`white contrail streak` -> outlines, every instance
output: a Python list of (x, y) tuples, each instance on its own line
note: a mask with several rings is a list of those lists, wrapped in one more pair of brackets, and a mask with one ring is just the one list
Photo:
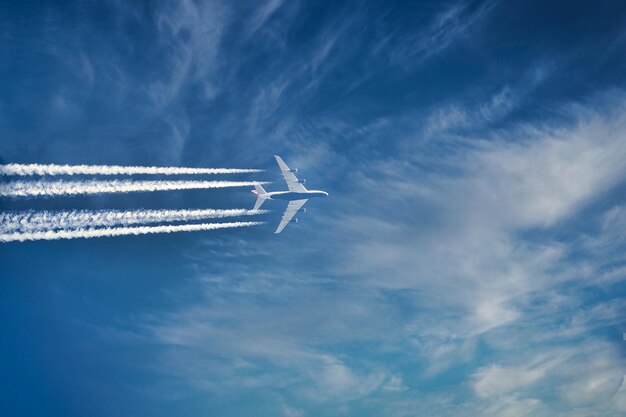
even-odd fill
[(68, 165), (46, 164), (11, 164), (0, 165), (0, 175), (14, 175), (21, 176), (44, 175), (123, 175), (146, 174), (176, 175), (195, 174), (224, 174), (255, 173), (264, 171), (257, 169), (240, 169), (218, 168), (165, 167), (123, 166), (95, 165)]
[(0, 233), (28, 232), (45, 231), (63, 229), (79, 229), (89, 227), (100, 227), (127, 226), (139, 224), (198, 220), (244, 216), (269, 213), (267, 210), (223, 209), (170, 210), (164, 209), (162, 210), (99, 210), (95, 211), (83, 210), (59, 211), (42, 211), (10, 212), (0, 213)]
[(245, 181), (143, 181), (121, 180), (102, 181), (91, 180), (87, 181), (14, 181), (6, 183), (0, 183), (0, 197), (27, 197), (90, 194), (164, 191), (175, 190), (204, 189), (235, 187), (244, 187), (267, 184), (267, 182)]
[(227, 228), (233, 228), (253, 226), (262, 224), (265, 222), (232, 222), (228, 223), (210, 223), (194, 224), (151, 226), (127, 227), (105, 228), (94, 229), (90, 228), (86, 229), (46, 231), (27, 233), (4, 233), (0, 234), (0, 242), (6, 242), (44, 240), (50, 240), (103, 237), (151, 234), (183, 232), (211, 230)]

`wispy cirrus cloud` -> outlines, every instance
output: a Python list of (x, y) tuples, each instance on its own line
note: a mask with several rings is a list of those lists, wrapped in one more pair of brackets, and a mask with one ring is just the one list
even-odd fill
[[(205, 295), (204, 302), (207, 306), (196, 305), (176, 312), (151, 316), (143, 323), (141, 332), (146, 334), (162, 348), (161, 352), (173, 365), (165, 365), (163, 371), (205, 389), (221, 392), (229, 388), (242, 387), (257, 388), (271, 386), (279, 390), (292, 389), (302, 398), (315, 402), (344, 401), (363, 397), (384, 386), (397, 386), (399, 382), (380, 367), (370, 368), (347, 363), (347, 361), (306, 341), (309, 337), (297, 329), (313, 323), (318, 315), (307, 318), (306, 313), (313, 306), (307, 305), (295, 312), (291, 303), (282, 303), (274, 307), (253, 301), (262, 292), (270, 299), (281, 298), (303, 284), (317, 294), (316, 286), (309, 283), (293, 283), (285, 288), (276, 287), (269, 275), (264, 283), (257, 283), (255, 287), (226, 285), (223, 290), (215, 291), (216, 277), (207, 277), (201, 287)], [(291, 317), (287, 320), (279, 318), (286, 312), (291, 310)], [(319, 334), (320, 330), (314, 325), (308, 330)], [(220, 378), (219, 383), (213, 382), (217, 374)], [(180, 356), (181, 350), (185, 351), (186, 355)], [(319, 294), (325, 298), (329, 294)]]
[[(417, 219), (412, 233), (402, 233), (403, 219), (381, 221), (382, 216), (373, 216), (370, 229), (358, 228), (366, 219), (346, 215), (338, 220), (359, 236), (352, 248), (352, 255), (346, 258), (346, 270), (362, 276), (371, 276), (376, 285), (401, 288), (418, 288), (436, 292), (442, 303), (450, 296), (454, 302), (473, 304), (475, 325), (485, 320), (494, 320), (493, 325), (503, 324), (520, 316), (513, 306), (506, 307), (506, 300), (542, 286), (549, 270), (567, 256), (567, 247), (557, 241), (534, 242), (521, 240), (516, 237), (520, 231), (536, 228), (547, 228), (575, 214), (583, 205), (620, 182), (623, 177), (623, 135), (624, 115), (614, 105), (622, 100), (621, 95), (609, 94), (599, 111), (576, 107), (572, 109), (574, 118), (570, 128), (564, 129), (560, 122), (554, 127), (521, 125), (518, 129), (506, 129), (506, 138), (495, 136), (488, 140), (473, 142), (471, 151), (441, 156), (444, 166), (461, 167), (461, 175), (433, 173), (393, 162), (369, 167), (370, 171), (361, 182), (361, 189), (380, 189), (393, 190), (395, 205), (413, 205), (429, 219), (429, 223)], [(447, 293), (450, 282), (457, 282), (462, 295)], [(419, 201), (427, 199), (440, 214), (435, 215)], [(395, 270), (407, 272), (389, 276), (383, 272), (392, 264)], [(372, 238), (382, 234), (389, 238), (381, 240)], [(436, 279), (443, 276), (450, 277), (451, 281)], [(387, 275), (385, 280), (378, 280), (379, 275)], [(437, 234), (436, 244), (431, 240)], [(473, 284), (478, 292), (472, 293)]]
[[(413, 35), (401, 35), (395, 45), (390, 47), (389, 61), (395, 65), (408, 65), (425, 60), (449, 47), (460, 38), (466, 35), (468, 30), (475, 24), (486, 16), (500, 1), (487, 0), (480, 2), (468, 2), (460, 1), (443, 8), (440, 12), (435, 15), (426, 28)], [(384, 42), (389, 43), (391, 39), (385, 38)], [(377, 48), (383, 50), (388, 48)]]
[(162, 109), (175, 99), (186, 82), (193, 81), (202, 85), (205, 97), (209, 100), (213, 99), (217, 93), (217, 86), (211, 78), (217, 69), (217, 58), (220, 50), (222, 37), (229, 22), (229, 10), (217, 1), (205, 1), (198, 3), (188, 0), (178, 2), (166, 2), (155, 14), (156, 23), (161, 37), (160, 41), (170, 68), (163, 72), (163, 77), (152, 82), (147, 92), (156, 109)]
[(465, 92), (461, 97), (467, 94), (467, 98), (457, 98), (452, 102), (444, 105), (440, 104), (429, 112), (423, 123), (422, 134), (426, 139), (439, 138), (443, 136), (466, 135), (470, 132), (480, 131), (486, 129), (494, 129), (509, 116), (524, 105), (532, 96), (534, 92), (542, 87), (550, 78), (554, 72), (554, 63), (539, 61), (512, 83), (499, 87), (497, 91), (482, 100), (482, 104), (477, 105), (476, 91)]
[(261, 4), (250, 19), (247, 31), (249, 36), (253, 35), (256, 32), (270, 19), (283, 4), (285, 0), (270, 0), (262, 4)]
[[(366, 281), (368, 286), (411, 292), (417, 311), (413, 324), (405, 328), (405, 336), (415, 341), (414, 346), (429, 363), (429, 373), (436, 373), (477, 358), (476, 340), (482, 340), (508, 350), (515, 341), (526, 347), (530, 340), (558, 340), (565, 346), (577, 342), (584, 350), (590, 342), (579, 337), (602, 326), (616, 326), (625, 304), (618, 302), (576, 313), (588, 300), (583, 289), (564, 299), (557, 295), (566, 283), (572, 288), (579, 288), (603, 281), (606, 258), (599, 252), (577, 264), (573, 255), (579, 250), (577, 244), (552, 238), (525, 237), (524, 232), (542, 233), (566, 222), (598, 198), (623, 181), (624, 117), (622, 92), (609, 92), (603, 96), (591, 98), (586, 105), (566, 106), (554, 123), (526, 124), (494, 130), (489, 140), (457, 143), (460, 147), (469, 146), (462, 152), (452, 147), (450, 155), (435, 156), (445, 162), (438, 167), (455, 166), (455, 171), (434, 172), (394, 160), (375, 165), (367, 163), (359, 190), (387, 190), (399, 212), (393, 220), (383, 214), (385, 205), (370, 201), (370, 208), (380, 207), (380, 215), (355, 216), (357, 205), (346, 207), (346, 216), (324, 219), (352, 236), (348, 256), (339, 261), (342, 272)], [(547, 369), (527, 367), (510, 372), (520, 372), (517, 378), (509, 378), (522, 385), (535, 386), (546, 375)], [(615, 224), (618, 211), (613, 208), (607, 214), (595, 212), (599, 223), (610, 221)], [(494, 366), (489, 374), (497, 389), (504, 389), (498, 374), (500, 368)], [(516, 325), (531, 318), (543, 325), (524, 329)], [(614, 395), (616, 388), (600, 384), (604, 399)], [(481, 394), (489, 391), (486, 378), (476, 387)], [(623, 374), (624, 366), (614, 361), (617, 370), (613, 376)], [(534, 406), (542, 405), (538, 399), (527, 398)], [(569, 402), (563, 395), (561, 406), (567, 409)], [(367, 199), (356, 195), (351, 200), (357, 202)], [(402, 207), (413, 207), (414, 214), (405, 211)], [(536, 303), (545, 307), (533, 313)], [(573, 382), (582, 375), (569, 375)], [(605, 227), (595, 232), (603, 236)], [(494, 406), (501, 414), (506, 409)], [(550, 366), (567, 367), (553, 362)]]
[[(310, 244), (296, 263), (308, 256), (328, 258), (329, 263), (297, 273), (271, 266), (270, 256), (290, 242), (274, 242), (261, 251), (246, 252), (249, 261), (233, 272), (230, 264), (228, 277), (202, 272), (197, 284), (204, 294), (199, 304), (154, 314), (138, 325), (141, 332), (149, 335), (168, 357), (176, 356), (167, 372), (187, 381), (200, 381), (205, 389), (220, 390), (201, 375), (220, 375), (222, 383), (286, 390), (304, 400), (322, 403), (376, 397), (381, 409), (394, 410), (393, 415), (409, 415), (422, 407), (395, 401), (389, 396), (412, 389), (388, 362), (375, 358), (383, 352), (394, 352), (405, 360), (420, 363), (419, 381), (427, 381), (443, 373), (458, 372), (459, 383), (471, 383), (472, 392), (466, 397), (455, 391), (447, 401), (425, 392), (423, 404), (446, 404), (457, 415), (558, 415), (579, 406), (597, 413), (619, 414), (621, 376), (625, 368), (615, 344), (589, 335), (599, 329), (618, 326), (625, 304), (619, 301), (595, 307), (586, 287), (603, 283), (604, 260), (600, 254), (577, 261), (578, 242), (561, 241), (552, 234), (556, 226), (567, 225), (600, 196), (620, 184), (624, 175), (624, 94), (613, 91), (556, 110), (552, 120), (538, 124), (516, 122), (493, 130), (480, 139), (455, 135), (453, 152), (437, 156), (439, 170), (421, 166), (423, 159), (410, 155), (354, 163), (342, 201), (314, 217), (324, 228), (301, 232), (297, 240), (320, 241), (320, 234), (333, 230), (333, 243)], [(597, 220), (596, 238), (612, 245), (606, 231), (620, 229), (619, 209), (591, 213)], [(372, 354), (364, 361), (339, 352), (348, 343)], [(529, 344), (533, 346), (531, 358), (523, 352), (512, 358), (509, 353)], [(592, 358), (588, 367), (569, 372), (582, 357)], [(372, 190), (384, 190), (386, 200), (370, 199)], [(338, 167), (344, 166), (340, 156), (325, 148)], [(543, 383), (558, 387), (549, 394), (540, 389)], [(482, 355), (480, 345), (492, 350), (488, 358)], [(202, 257), (194, 257), (200, 271), (204, 271)], [(463, 397), (464, 407), (451, 406)], [(374, 131), (394, 125), (382, 123)], [(184, 347), (185, 359), (176, 352)], [(570, 292), (561, 294), (566, 284)]]
[(538, 403), (540, 398), (547, 399), (546, 391), (559, 398), (568, 406), (586, 408), (588, 412), (595, 408), (610, 415), (616, 415), (620, 410), (612, 400), (616, 400), (623, 380), (625, 363), (615, 345), (591, 342), (584, 345), (543, 349), (531, 358), (516, 358), (507, 362), (515, 362), (515, 366), (490, 365), (480, 369), (473, 375), (473, 388), (477, 395), (490, 401), (513, 395), (518, 398), (534, 398)]

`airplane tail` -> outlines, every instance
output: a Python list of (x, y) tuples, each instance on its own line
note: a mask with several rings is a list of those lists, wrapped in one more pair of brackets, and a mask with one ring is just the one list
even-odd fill
[(266, 199), (266, 198), (262, 197), (262, 195), (266, 194), (266, 193), (265, 189), (260, 185), (256, 184), (254, 185), (255, 189), (252, 192), (257, 195), (257, 199), (254, 206), (253, 211), (255, 211), (259, 210), (262, 205)]
[(258, 196), (257, 199), (253, 209), (253, 211), (255, 211), (259, 210), (262, 205), (265, 201), (266, 199), (262, 197)]

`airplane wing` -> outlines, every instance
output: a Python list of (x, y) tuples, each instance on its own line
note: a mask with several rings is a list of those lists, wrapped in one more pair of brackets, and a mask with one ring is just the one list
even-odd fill
[(282, 174), (287, 184), (289, 191), (296, 192), (303, 192), (307, 191), (303, 184), (299, 183), (298, 179), (295, 175), (289, 168), (280, 156), (274, 155), (279, 166)]
[(302, 199), (298, 200), (290, 201), (284, 213), (280, 223), (274, 234), (279, 234), (285, 227), (292, 219), (298, 211), (309, 199)]

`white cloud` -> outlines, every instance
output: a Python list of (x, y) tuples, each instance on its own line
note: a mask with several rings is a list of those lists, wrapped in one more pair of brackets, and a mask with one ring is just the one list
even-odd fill
[(561, 397), (562, 403), (551, 401), (553, 407), (557, 410), (564, 410), (582, 407), (591, 407), (591, 411), (598, 412), (604, 410), (609, 414), (620, 406), (619, 399), (619, 391), (624, 375), (625, 360), (620, 357), (616, 347), (604, 342), (582, 341), (578, 343), (558, 346), (541, 346), (530, 350), (518, 346), (509, 351), (509, 355), (501, 355), (507, 364), (494, 364), (483, 367), (473, 374), (472, 388), (480, 400), (476, 403), (485, 402), (490, 405), (512, 397), (520, 400), (541, 399), (551, 400), (556, 395)]
[(191, 125), (186, 116), (182, 115), (183, 116), (175, 117), (171, 116), (166, 119), (167, 124), (170, 126), (172, 134), (168, 144), (165, 145), (171, 149), (170, 155), (167, 155), (167, 161), (174, 161), (171, 163), (180, 163), (184, 149), (184, 145), (191, 129)]
[(565, 129), (561, 127), (542, 129), (524, 127), (517, 133), (507, 130), (506, 142), (487, 143), (484, 149), (469, 155), (470, 163), (470, 191), (482, 197), (482, 210), (485, 214), (498, 216), (501, 221), (513, 227), (549, 226), (570, 215), (585, 202), (620, 182), (626, 170), (622, 162), (626, 152), (624, 145), (623, 127), (626, 120), (626, 115), (615, 112), (608, 115), (600, 113), (580, 114), (575, 126)]
[(626, 376), (622, 379), (622, 383), (619, 389), (612, 398), (612, 402), (616, 411), (626, 412)]
[[(352, 363), (350, 358), (334, 354), (333, 349), (320, 347), (313, 340), (325, 340), (332, 334), (348, 336), (346, 318), (360, 312), (350, 312), (352, 301), (342, 299), (344, 319), (338, 323), (329, 322), (325, 313), (327, 305), (334, 309), (335, 303), (328, 304), (328, 294), (320, 293), (315, 284), (310, 282), (308, 296), (316, 292), (315, 302), (300, 297), (303, 284), (287, 277), (283, 288), (282, 279), (270, 272), (265, 281), (263, 273), (251, 273), (249, 285), (244, 288), (237, 284), (237, 277), (231, 274), (221, 287), (221, 280), (204, 279), (198, 283), (201, 302), (170, 313), (160, 313), (142, 319), (141, 332), (151, 338), (160, 348), (164, 372), (198, 388), (221, 392), (233, 387), (271, 387), (276, 389), (287, 387), (309, 401), (318, 402), (360, 398), (382, 388), (390, 379), (384, 368), (358, 362)], [(273, 300), (272, 304), (258, 303), (258, 297)], [(284, 300), (298, 296), (295, 304)], [(219, 375), (219, 385), (214, 381)], [(295, 293), (293, 286), (300, 289)]]
[(485, 18), (497, 3), (497, 1), (488, 0), (477, 6), (466, 2), (460, 1), (447, 6), (435, 16), (427, 27), (417, 34), (396, 41), (390, 49), (390, 60), (392, 64), (405, 64), (409, 61), (420, 62), (446, 49), (464, 36), (476, 23)]
[[(458, 136), (461, 141), (463, 135), (478, 131), (482, 132), (497, 125), (521, 107), (530, 96), (550, 78), (554, 71), (553, 64), (543, 61), (539, 61), (526, 71), (513, 83), (502, 86), (483, 99), (484, 103), (480, 104), (480, 93), (474, 89), (461, 93), (460, 97), (451, 103), (440, 104), (431, 110), (423, 122), (420, 134), (427, 139), (450, 140), (450, 137)], [(490, 91), (493, 87), (485, 86), (478, 91)]]
[(583, 406), (597, 404), (605, 406), (610, 404), (610, 400), (619, 390), (625, 374), (624, 360), (613, 351), (608, 348), (599, 352), (594, 352), (590, 355), (578, 356), (574, 366), (573, 360), (562, 371), (564, 375), (565, 383), (560, 386), (560, 393), (567, 403), (573, 406)]
[[(432, 375), (475, 358), (477, 339), (485, 340), (495, 349), (509, 349), (535, 341), (539, 343), (580, 337), (595, 328), (617, 324), (623, 307), (618, 301), (594, 307), (582, 307), (578, 294), (559, 294), (560, 286), (569, 281), (571, 289), (599, 281), (605, 246), (592, 260), (570, 263), (572, 253), (578, 249), (577, 243), (524, 237), (525, 232), (541, 233), (566, 222), (622, 181), (626, 172), (626, 115), (622, 111), (626, 98), (620, 93), (610, 92), (583, 105), (565, 107), (557, 119), (534, 125), (528, 124), (508, 126), (492, 133), (488, 140), (454, 139), (464, 151), (455, 150), (436, 161), (435, 165), (455, 168), (441, 172), (424, 170), (400, 159), (366, 162), (355, 178), (354, 193), (343, 198), (345, 215), (321, 218), (320, 222), (346, 236), (337, 263), (339, 275), (347, 275), (370, 288), (399, 292), (412, 299), (418, 312), (400, 332), (414, 341), (413, 347), (428, 363), (425, 375)], [(543, 379), (548, 369), (496, 365), (483, 369), (475, 389), (484, 397), (518, 391), (518, 383), (531, 389)], [(604, 217), (620, 231), (618, 211)], [(384, 190), (386, 199), (370, 198), (372, 190)], [(506, 372), (513, 382), (497, 382)], [(358, 207), (367, 201), (367, 215)], [(606, 380), (600, 378), (594, 381), (614, 382), (615, 375)], [(624, 279), (616, 270), (612, 279)]]
[(161, 110), (176, 98), (180, 91), (188, 80), (197, 81), (202, 83), (206, 98), (211, 99), (215, 97), (217, 93), (213, 77), (219, 65), (218, 56), (220, 50), (222, 37), (229, 23), (229, 10), (215, 1), (205, 1), (198, 3), (191, 0), (165, 3), (155, 16), (161, 36), (160, 41), (163, 49), (167, 54), (167, 61), (163, 62), (170, 67), (163, 79), (154, 80), (148, 88), (147, 92), (156, 109)]
[(386, 375), (375, 372), (363, 375), (359, 375), (349, 368), (335, 357), (325, 355), (321, 357), (322, 361), (322, 367), (318, 370), (314, 371), (315, 376), (315, 380), (318, 385), (318, 392), (315, 393), (315, 397), (319, 397), (319, 392), (323, 392), (325, 397), (339, 399), (344, 401), (365, 396), (377, 389), (380, 388), (386, 378)]
[(303, 417), (305, 416), (305, 412), (301, 409), (284, 405), (283, 404), (282, 409), (283, 413), (285, 417)]
[(284, 0), (268, 0), (258, 8), (250, 20), (248, 30), (248, 34), (252, 35), (264, 25), (284, 3)]
[(532, 417), (547, 416), (551, 415), (542, 401), (534, 398), (527, 398), (521, 399), (514, 396), (500, 398), (480, 410), (480, 414), (489, 417)]
[[(349, 214), (336, 220), (333, 225), (356, 235), (343, 270), (370, 277), (384, 287), (412, 287), (434, 290), (441, 285), (442, 303), (446, 298), (445, 293), (451, 288), (455, 304), (475, 304), (474, 314), (504, 319), (515, 312), (505, 305), (510, 298), (548, 285), (546, 273), (566, 255), (566, 248), (558, 242), (531, 243), (516, 239), (516, 233), (531, 228), (546, 228), (566, 219), (597, 196), (619, 183), (625, 174), (626, 142), (624, 132), (625, 115), (616, 110), (605, 112), (605, 105), (599, 113), (589, 109), (575, 109), (572, 122), (565, 128), (561, 122), (550, 127), (522, 125), (502, 131), (488, 141), (479, 141), (474, 150), (447, 155), (445, 166), (454, 165), (461, 175), (438, 174), (419, 171), (400, 162), (365, 168), (367, 173), (357, 188), (367, 193), (371, 190), (385, 190), (396, 206), (411, 205), (422, 212), (424, 221), (417, 217), (409, 230), (404, 224), (406, 212), (389, 218), (385, 205), (367, 198), (355, 194), (349, 199), (356, 202), (369, 201), (373, 212), (368, 218), (353, 216), (354, 207), (346, 208)], [(390, 265), (396, 273), (383, 280), (377, 279)], [(625, 101), (609, 97), (618, 109)], [(449, 284), (462, 281), (466, 284), (455, 287)]]
[(497, 365), (493, 365), (480, 369), (474, 376), (475, 380), (472, 387), (478, 396), (487, 398), (491, 397), (495, 397), (532, 385), (545, 376), (546, 372), (550, 365), (541, 364), (541, 365), (530, 367), (526, 366), (514, 367), (505, 367)]

